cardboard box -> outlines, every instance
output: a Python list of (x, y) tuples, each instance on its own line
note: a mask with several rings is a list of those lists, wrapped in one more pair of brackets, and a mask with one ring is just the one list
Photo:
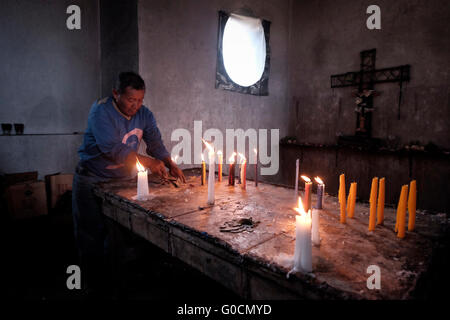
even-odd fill
[(31, 181), (27, 182), (21, 183), (9, 186), (6, 191), (9, 213), (13, 219), (21, 219), (30, 218), (35, 216), (46, 215), (48, 212), (47, 208), (45, 184), (43, 181)]
[(64, 174), (56, 173), (58, 174), (49, 175), (45, 176), (45, 180), (47, 185), (48, 206), (50, 210), (54, 209), (57, 205), (61, 197), (68, 191), (72, 191), (73, 174)]
[(4, 177), (5, 185), (8, 186), (23, 182), (32, 181), (37, 181), (38, 177), (38, 173), (37, 171), (33, 171), (31, 172), (25, 172), (19, 173), (5, 174)]

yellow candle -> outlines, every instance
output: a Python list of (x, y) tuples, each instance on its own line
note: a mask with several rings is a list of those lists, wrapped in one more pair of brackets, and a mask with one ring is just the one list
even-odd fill
[(377, 207), (377, 225), (382, 225), (384, 220), (384, 213), (385, 193), (385, 179), (384, 177), (380, 179), (379, 184), (378, 198)]
[(357, 184), (356, 182), (352, 182), (350, 187), (349, 196), (348, 212), (347, 213), (349, 218), (353, 218), (354, 217), (354, 213), (356, 198)]
[(346, 205), (345, 192), (346, 194), (345, 187), (345, 175), (341, 173), (340, 178), (339, 192), (338, 196), (340, 204), (340, 223), (346, 223)]
[(372, 182), (370, 196), (369, 203), (370, 201), (370, 208), (369, 225), (368, 230), (372, 232), (375, 228), (376, 220), (376, 202), (377, 198), (378, 178), (376, 177), (372, 179)]
[(400, 238), (404, 238), (405, 234), (406, 224), (406, 209), (407, 203), (408, 185), (403, 185), (402, 188), (399, 202), (398, 213), (398, 232), (397, 236)]
[(202, 164), (201, 162), (202, 167), (201, 184), (202, 185), (206, 185), (206, 164), (204, 160), (203, 153), (202, 155)]
[(398, 227), (399, 217), (400, 203), (401, 197), (399, 197), (398, 206), (397, 204), (396, 218), (395, 231), (396, 232), (398, 232)]
[(415, 227), (416, 207), (416, 193), (417, 195), (416, 186), (416, 180), (412, 180), (410, 183), (409, 195), (408, 200), (408, 210), (409, 214), (408, 227), (408, 231), (413, 231)]

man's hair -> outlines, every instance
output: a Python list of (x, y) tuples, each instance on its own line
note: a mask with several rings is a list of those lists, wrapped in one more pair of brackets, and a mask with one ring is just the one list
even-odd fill
[(115, 85), (115, 89), (120, 93), (124, 93), (126, 88), (129, 86), (134, 89), (137, 90), (145, 90), (145, 83), (143, 79), (142, 79), (140, 75), (134, 72), (121, 72), (118, 77)]

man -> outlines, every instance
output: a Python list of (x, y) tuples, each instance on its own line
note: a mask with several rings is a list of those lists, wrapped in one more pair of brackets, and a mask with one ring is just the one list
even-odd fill
[[(135, 172), (136, 158), (144, 166), (163, 178), (168, 178), (166, 166), (172, 176), (184, 182), (186, 181), (182, 172), (172, 160), (161, 139), (161, 135), (152, 112), (142, 105), (145, 93), (145, 84), (143, 80), (138, 74), (131, 72), (125, 72), (120, 74), (110, 97), (97, 101), (92, 105), (88, 118), (88, 126), (84, 136), (83, 144), (78, 151), (80, 158), (73, 181), (72, 204), (75, 237), (80, 257), (82, 280), (83, 286), (92, 291), (98, 292), (106, 288), (108, 267), (106, 260), (108, 253), (108, 238), (104, 218), (101, 212), (101, 204), (92, 192), (93, 185), (98, 182), (103, 182), (112, 179), (122, 179), (131, 178)], [(140, 141), (145, 140), (147, 147), (146, 152), (153, 157), (145, 156), (137, 153)]]

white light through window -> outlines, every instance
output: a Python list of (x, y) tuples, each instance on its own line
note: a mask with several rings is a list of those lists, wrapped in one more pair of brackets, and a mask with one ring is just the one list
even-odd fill
[(222, 46), (223, 54), (223, 60), (226, 72), (232, 81), (243, 87), (247, 87), (252, 85), (259, 81), (264, 71), (266, 56), (266, 45), (263, 26), (260, 19), (231, 14), (226, 23), (223, 34), (223, 42)]

